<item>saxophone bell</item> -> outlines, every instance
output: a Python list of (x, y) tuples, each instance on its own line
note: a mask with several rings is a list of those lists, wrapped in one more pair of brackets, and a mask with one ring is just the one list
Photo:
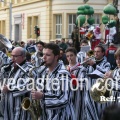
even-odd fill
[(34, 106), (30, 100), (30, 98), (29, 97), (25, 97), (22, 101), (22, 105), (21, 103), (22, 109), (24, 109), (26, 111), (30, 112), (32, 119), (33, 120), (38, 120), (38, 116), (36, 115), (35, 114), (34, 107), (32, 106)]

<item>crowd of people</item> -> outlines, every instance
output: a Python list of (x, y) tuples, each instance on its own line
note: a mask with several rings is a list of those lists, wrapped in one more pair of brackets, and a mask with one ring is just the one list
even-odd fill
[[(31, 114), (28, 110), (24, 110), (21, 105), (24, 98), (28, 97), (32, 104), (33, 100), (39, 101), (40, 105), (39, 107), (42, 109), (41, 115), (37, 116), (38, 120), (114, 120), (107, 116), (109, 113), (108, 108), (116, 104), (115, 108), (119, 115), (118, 109), (120, 111), (117, 106), (119, 102), (118, 98), (120, 94), (119, 90), (119, 83), (115, 82), (118, 80), (120, 74), (119, 70), (120, 66), (120, 49), (115, 47), (113, 42), (107, 50), (100, 44), (100, 36), (96, 35), (101, 32), (98, 26), (95, 31), (96, 37), (95, 42), (90, 46), (88, 42), (87, 38), (85, 38), (80, 41), (75, 41), (66, 43), (63, 37), (59, 43), (56, 39), (56, 43), (45, 43), (41, 41), (36, 42), (31, 40), (26, 44), (23, 40), (19, 43), (13, 43), (13, 49), (7, 49), (7, 52), (4, 48), (0, 52), (0, 56), (4, 62), (2, 63), (0, 75), (1, 82), (3, 85), (1, 88), (1, 114), (4, 120), (29, 120), (33, 119)], [(104, 103), (96, 102), (91, 96), (91, 87), (98, 81), (95, 77), (89, 75), (96, 70), (103, 74), (105, 78), (111, 78), (113, 83), (112, 96), (116, 99), (112, 101), (107, 101)], [(79, 49), (86, 46), (89, 46), (90, 49), (86, 52)], [(118, 86), (118, 91), (115, 87), (116, 83)], [(115, 69), (113, 72), (109, 71)], [(99, 97), (96, 93), (96, 97)], [(77, 48), (75, 47), (77, 44)]]

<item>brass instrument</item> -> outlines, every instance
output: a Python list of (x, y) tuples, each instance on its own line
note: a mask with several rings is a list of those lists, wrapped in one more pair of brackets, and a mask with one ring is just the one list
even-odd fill
[(4, 37), (1, 33), (0, 36), (0, 50), (4, 49), (2, 48), (6, 48), (6, 47), (11, 49), (12, 47), (12, 45), (10, 41), (6, 38), (5, 39), (5, 35)]
[[(38, 120), (39, 117), (40, 117), (40, 113), (41, 113), (41, 111), (37, 109), (38, 111), (36, 111), (36, 108), (35, 107), (37, 107), (37, 108), (40, 107), (39, 104), (36, 104), (36, 103), (33, 104), (29, 97), (26, 97), (22, 100), (22, 103), (21, 105), (24, 110), (29, 111), (31, 115), (32, 118), (32, 120)], [(35, 112), (37, 112), (36, 114)], [(36, 104), (36, 105), (35, 104)], [(37, 105), (37, 106), (36, 106)]]
[(79, 64), (84, 65), (86, 65), (88, 61), (93, 60), (91, 59), (95, 60), (94, 51), (92, 50), (90, 50), (86, 53), (89, 58), (81, 63)]
[[(5, 48), (10, 48), (11, 49), (12, 48), (12, 44), (10, 42), (7, 38), (4, 38), (6, 37), (1, 34), (0, 35), (0, 50), (4, 49)], [(4, 63), (3, 59), (2, 58), (1, 56), (0, 61), (0, 69)]]
[[(38, 119), (40, 116), (42, 112), (42, 110), (40, 104), (40, 100), (35, 100), (29, 101), (31, 100), (27, 97), (26, 97), (22, 100), (22, 104), (21, 104), (23, 109), (29, 111), (32, 117), (32, 120), (38, 120)], [(33, 77), (32, 71), (37, 68), (38, 68), (43, 65), (44, 65), (45, 62), (43, 61), (38, 67), (34, 67), (29, 70), (29, 75), (27, 76), (32, 77)], [(20, 68), (22, 69), (21, 66)]]
[[(93, 100), (96, 102), (102, 103), (106, 101), (101, 101), (101, 97), (104, 96), (105, 98), (110, 97), (112, 93), (112, 91), (111, 90), (107, 90), (110, 89), (110, 84), (107, 83), (107, 88), (106, 89), (105, 82), (106, 82), (106, 79), (104, 77), (103, 82), (100, 81), (96, 83), (91, 87), (90, 94)], [(102, 90), (98, 90), (102, 88)], [(107, 88), (109, 88), (107, 89)]]
[[(108, 78), (103, 78), (103, 81), (100, 81), (94, 84), (91, 88), (90, 93), (93, 100), (100, 103), (104, 102), (102, 101), (101, 101), (100, 97), (103, 96), (106, 98), (111, 96), (112, 95), (112, 91), (111, 88), (110, 90), (111, 86), (108, 82), (108, 80), (106, 84), (106, 80)], [(116, 69), (117, 67), (111, 72), (113, 73)], [(98, 90), (101, 88), (102, 86), (102, 90)], [(106, 85), (108, 86), (105, 86)]]

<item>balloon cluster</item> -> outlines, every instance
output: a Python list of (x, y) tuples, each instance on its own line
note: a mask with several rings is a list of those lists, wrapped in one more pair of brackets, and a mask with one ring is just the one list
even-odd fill
[[(80, 27), (85, 23), (86, 19), (85, 15), (89, 15), (90, 16), (87, 20), (88, 24), (92, 25), (94, 23), (94, 19), (91, 15), (95, 14), (94, 13), (94, 11), (93, 7), (92, 7), (87, 4), (83, 5), (82, 5), (78, 7), (77, 15), (79, 16), (77, 17), (76, 22), (77, 26), (79, 24)], [(80, 20), (80, 25), (79, 23)]]
[(110, 15), (115, 15), (117, 12), (116, 8), (112, 5), (114, 4), (109, 4), (105, 6), (103, 10), (104, 13), (109, 15), (103, 15), (102, 18), (102, 23), (104, 24), (108, 24), (106, 25), (110, 28), (115, 26), (116, 24), (116, 20), (109, 20), (111, 19), (107, 16)]

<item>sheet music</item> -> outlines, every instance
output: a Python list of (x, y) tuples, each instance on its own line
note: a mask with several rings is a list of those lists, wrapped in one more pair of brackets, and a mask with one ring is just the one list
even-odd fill
[(81, 46), (81, 52), (85, 52), (85, 53), (89, 51), (90, 50), (90, 46), (88, 45), (86, 46)]
[(94, 78), (103, 78), (104, 76), (104, 74), (98, 70), (96, 68), (96, 70), (89, 74), (88, 75), (89, 77)]

